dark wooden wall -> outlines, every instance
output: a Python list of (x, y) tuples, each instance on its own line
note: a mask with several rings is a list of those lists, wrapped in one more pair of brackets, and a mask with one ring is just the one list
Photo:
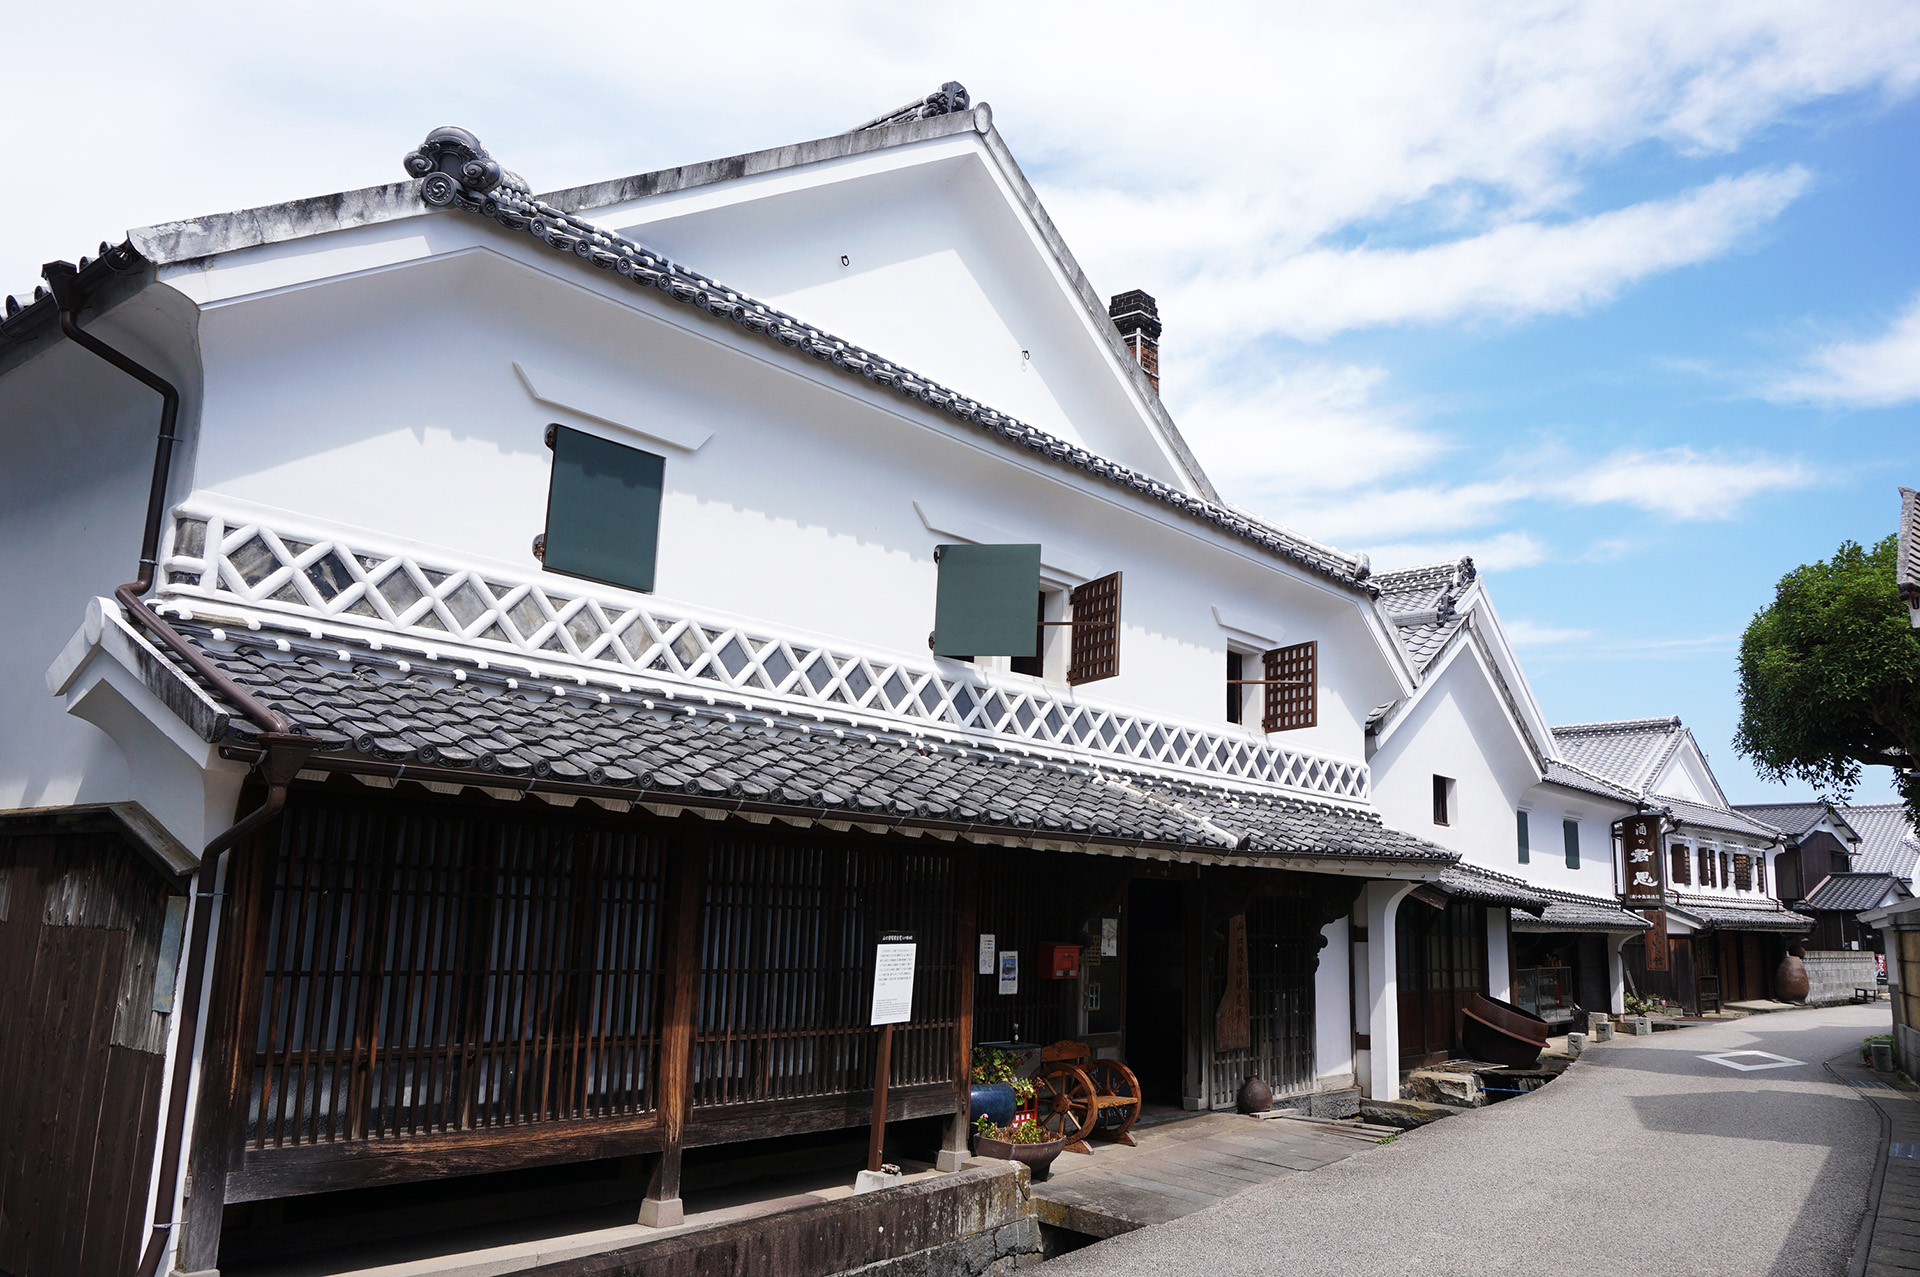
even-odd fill
[(0, 1094), (0, 1269), (12, 1277), (126, 1277), (137, 1261), (159, 1111), (168, 1015), (154, 1010), (157, 975), (167, 983), (178, 952), (162, 953), (168, 896), (181, 885), (167, 881), (115, 832), (22, 833), (0, 828)]
[(1487, 990), (1487, 927), (1485, 906), (1474, 901), (1452, 900), (1441, 910), (1413, 897), (1402, 901), (1396, 915), (1396, 946), (1401, 1068), (1416, 1068), (1446, 1060), (1459, 1051), (1461, 1014), (1472, 995)]

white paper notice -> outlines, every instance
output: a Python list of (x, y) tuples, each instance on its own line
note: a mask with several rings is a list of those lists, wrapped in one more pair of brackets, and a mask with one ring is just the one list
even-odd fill
[(916, 943), (884, 943), (877, 945), (874, 990), (870, 1023), (875, 1026), (908, 1022), (911, 1013), (916, 952)]
[(996, 945), (996, 936), (991, 933), (983, 933), (978, 936), (979, 943), (977, 972), (981, 975), (991, 975), (995, 973)]
[(1099, 951), (1101, 956), (1117, 956), (1117, 946), (1118, 918), (1102, 918), (1101, 923), (1101, 935)]
[(1003, 951), (998, 956), (999, 966), (998, 989), (999, 994), (1014, 994), (1018, 992), (1018, 950)]

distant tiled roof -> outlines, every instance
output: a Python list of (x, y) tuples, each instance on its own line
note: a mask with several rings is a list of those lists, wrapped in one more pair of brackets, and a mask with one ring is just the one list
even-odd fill
[(1557, 760), (1548, 760), (1545, 779), (1548, 783), (1632, 804), (1639, 804), (1638, 796), (1620, 786), (1566, 762)]
[(1830, 811), (1823, 802), (1791, 804), (1737, 804), (1733, 809), (1778, 829), (1788, 840), (1797, 840), (1813, 829)]
[(1853, 912), (1879, 907), (1891, 890), (1904, 897), (1911, 894), (1903, 881), (1888, 872), (1846, 872), (1828, 875), (1800, 904), (1801, 909), (1818, 911)]
[(1863, 839), (1852, 860), (1857, 871), (1886, 872), (1911, 882), (1920, 856), (1920, 841), (1909, 822), (1904, 804), (1887, 803), (1844, 807), (1839, 810)]
[(1610, 899), (1592, 897), (1534, 886), (1531, 890), (1547, 900), (1547, 907), (1538, 918), (1513, 917), (1513, 930), (1525, 932), (1601, 931), (1620, 932), (1640, 932), (1648, 927), (1646, 919)]
[[(506, 673), (313, 642), (304, 636), (263, 630), (225, 636), (199, 626), (183, 626), (191, 642), (321, 745), (313, 766), (339, 758), (348, 768), (403, 764), (419, 779), (516, 792), (534, 782), (656, 807), (697, 806), (812, 820), (843, 820), (1041, 841), (1167, 845), (1208, 853), (1279, 857), (1366, 858), (1392, 863), (1444, 865), (1456, 858), (1447, 849), (1388, 829), (1371, 813), (1247, 791), (1237, 792), (1038, 758), (1018, 750), (951, 745), (900, 732), (839, 727), (765, 714), (723, 711), (568, 684), (512, 678)], [(249, 724), (231, 720), (212, 730), (236, 742), (257, 739)]]
[(1463, 862), (1444, 869), (1432, 884), (1447, 894), (1466, 899), (1506, 906), (1537, 915), (1546, 910), (1547, 902), (1542, 893), (1523, 880)]
[(1646, 796), (1650, 805), (1669, 808), (1676, 822), (1688, 826), (1729, 833), (1770, 842), (1780, 840), (1780, 832), (1776, 827), (1737, 810), (1724, 809), (1658, 794)]
[(1901, 510), (1898, 531), (1896, 570), (1896, 584), (1909, 607), (1920, 606), (1920, 493), (1913, 489), (1901, 487)]
[(1459, 560), (1375, 575), (1370, 582), (1380, 591), (1380, 604), (1390, 617), (1417, 670), (1424, 670), (1465, 622), (1465, 615), (1455, 610), (1455, 604), (1476, 579), (1477, 572), (1469, 556)]
[(1607, 778), (1638, 794), (1644, 794), (1662, 765), (1679, 744), (1683, 729), (1677, 716), (1637, 720), (1556, 726), (1551, 729), (1562, 758), (1587, 772)]
[(1773, 902), (1749, 905), (1713, 898), (1670, 893), (1674, 908), (1698, 918), (1711, 928), (1725, 930), (1805, 931), (1813, 926), (1813, 919), (1785, 909)]

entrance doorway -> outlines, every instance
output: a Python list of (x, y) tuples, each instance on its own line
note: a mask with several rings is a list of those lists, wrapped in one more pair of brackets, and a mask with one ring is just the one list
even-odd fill
[(1127, 894), (1127, 957), (1125, 1054), (1148, 1103), (1179, 1105), (1184, 1097), (1185, 986), (1185, 883), (1143, 878), (1131, 881)]

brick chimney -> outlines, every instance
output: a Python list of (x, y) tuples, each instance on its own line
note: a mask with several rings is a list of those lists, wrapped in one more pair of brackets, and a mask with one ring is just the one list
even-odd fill
[(1127, 346), (1143, 369), (1156, 392), (1159, 388), (1158, 341), (1162, 331), (1155, 299), (1143, 290), (1131, 290), (1111, 297), (1109, 314)]

